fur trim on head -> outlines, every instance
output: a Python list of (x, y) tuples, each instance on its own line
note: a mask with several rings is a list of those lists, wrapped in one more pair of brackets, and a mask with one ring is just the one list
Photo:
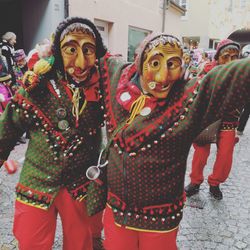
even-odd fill
[(95, 25), (89, 20), (84, 18), (78, 17), (71, 17), (66, 19), (58, 25), (57, 30), (56, 28), (55, 35), (53, 45), (53, 50), (55, 58), (55, 66), (61, 73), (64, 72), (63, 62), (61, 54), (60, 45), (61, 36), (64, 30), (69, 26), (75, 23), (79, 23), (85, 25), (83, 26), (89, 27), (89, 32), (93, 32), (96, 42), (96, 58), (99, 59), (104, 56), (107, 50), (103, 43), (101, 36)]
[(136, 50), (137, 55), (136, 56), (135, 63), (137, 70), (137, 71), (141, 76), (142, 72), (142, 67), (144, 59), (144, 54), (156, 47), (160, 44), (162, 44), (164, 45), (168, 43), (172, 45), (173, 44), (174, 46), (175, 42), (179, 48), (180, 46), (180, 48), (182, 52), (182, 47), (181, 43), (177, 37), (163, 33), (151, 33), (142, 41)]

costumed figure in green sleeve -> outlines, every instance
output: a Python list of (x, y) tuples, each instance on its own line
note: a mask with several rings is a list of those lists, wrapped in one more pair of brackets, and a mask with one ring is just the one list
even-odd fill
[[(108, 146), (104, 152), (97, 166), (90, 167), (87, 172), (88, 177), (95, 180), (89, 187), (93, 199), (88, 200), (89, 213), (94, 214), (98, 209), (97, 202), (105, 202), (97, 195), (107, 188), (107, 200), (104, 218), (105, 250), (153, 250), (177, 250), (176, 238), (183, 211), (185, 201), (184, 182), (188, 154), (194, 138), (205, 128), (210, 124), (244, 104), (250, 97), (250, 60), (243, 60), (216, 67), (201, 80), (195, 78), (189, 81), (183, 80), (182, 57), (182, 50), (180, 42), (176, 37), (165, 34), (152, 34), (143, 41), (138, 50), (138, 55), (134, 64), (127, 64), (118, 57), (114, 57), (107, 54), (104, 58), (102, 65), (103, 88), (108, 139)], [(108, 160), (108, 167), (103, 166)]]
[(61, 216), (63, 231), (63, 250), (93, 250), (92, 235), (93, 229), (101, 231), (102, 227), (100, 215), (96, 221), (91, 221), (87, 215), (85, 203), (86, 189), (90, 181), (85, 176), (86, 168), (97, 163), (101, 142), (101, 129), (103, 113), (100, 107), (98, 61), (104, 55), (106, 51), (99, 33), (93, 23), (86, 19), (78, 18), (69, 18), (59, 24), (55, 32), (55, 36), (52, 47), (52, 56), (37, 61), (33, 70), (25, 73), (23, 86), (14, 97), (0, 118), (0, 166), (7, 160), (9, 155), (19, 137), (27, 130), (30, 132), (30, 139), (19, 181), (16, 187), (16, 200), (13, 232), (18, 241), (20, 250), (31, 250), (52, 249), (55, 234), (57, 214)]
[[(211, 127), (204, 130), (195, 140), (193, 146), (195, 148), (192, 161), (192, 167), (190, 175), (191, 182), (185, 187), (186, 196), (189, 197), (199, 192), (200, 186), (204, 180), (203, 171), (207, 163), (210, 152), (211, 143), (216, 143), (217, 148), (216, 157), (212, 172), (208, 177), (209, 191), (212, 197), (220, 201), (223, 197), (222, 191), (220, 189), (220, 184), (226, 181), (230, 173), (233, 161), (233, 155), (235, 143), (237, 142), (236, 133), (240, 112), (239, 110), (234, 110), (236, 111), (223, 117), (223, 120), (219, 120), (211, 126), (216, 126), (213, 140), (209, 142), (209, 136), (205, 136), (211, 129)], [(230, 63), (231, 61), (239, 59), (240, 49), (240, 45), (237, 43), (229, 39), (224, 39), (218, 44), (215, 56), (215, 62), (206, 64), (202, 73), (205, 74), (215, 66)]]

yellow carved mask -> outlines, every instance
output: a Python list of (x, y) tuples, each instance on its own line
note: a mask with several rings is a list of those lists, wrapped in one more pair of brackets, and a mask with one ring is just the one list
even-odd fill
[(60, 44), (61, 52), (65, 71), (76, 81), (79, 82), (83, 81), (87, 79), (90, 73), (91, 68), (95, 65), (96, 57), (96, 43), (94, 38), (92, 35), (79, 31), (75, 31), (66, 35), (63, 39)]
[(167, 43), (164, 45), (160, 43), (158, 46), (154, 47), (149, 51), (145, 53), (144, 59), (142, 67), (142, 75), (140, 80), (142, 89), (146, 92), (157, 98), (166, 98), (168, 95), (174, 83), (180, 78), (182, 71), (182, 49), (175, 43), (171, 44)]

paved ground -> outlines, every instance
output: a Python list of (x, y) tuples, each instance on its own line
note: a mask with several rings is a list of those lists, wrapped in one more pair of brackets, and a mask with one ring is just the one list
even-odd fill
[[(208, 186), (206, 182), (202, 184), (200, 193), (187, 201), (187, 205), (184, 211), (184, 218), (182, 221), (178, 237), (178, 245), (180, 250), (205, 250), (203, 249), (229, 250), (250, 249), (250, 194), (249, 190), (250, 186), (250, 122), (248, 125), (243, 136), (241, 136), (240, 141), (236, 146), (235, 150), (233, 166), (230, 177), (225, 184), (221, 185), (224, 196), (223, 201), (217, 201), (211, 198), (208, 192)], [(18, 249), (17, 244), (12, 233), (13, 204), (14, 200), (14, 189), (21, 167), (18, 172), (12, 175), (8, 175), (3, 167), (0, 171), (0, 250), (10, 250)], [(21, 161), (23, 157), (27, 145), (20, 145), (11, 153), (11, 158)], [(61, 244), (62, 241), (60, 221), (58, 219), (58, 227), (54, 250), (62, 249)], [(207, 167), (205, 171), (206, 178), (215, 159), (215, 153), (216, 147), (213, 146)], [(186, 183), (190, 182), (188, 176), (190, 169), (190, 163), (193, 151), (191, 150), (188, 162), (188, 167)]]

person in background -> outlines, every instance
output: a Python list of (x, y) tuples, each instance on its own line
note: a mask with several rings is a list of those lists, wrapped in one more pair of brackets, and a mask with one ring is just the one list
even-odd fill
[(7, 68), (4, 62), (4, 60), (1, 55), (0, 58), (0, 115), (2, 114), (12, 97), (11, 82), (12, 78), (10, 74), (8, 73)]
[(192, 59), (192, 58), (190, 53), (187, 52), (183, 54), (183, 63), (184, 79), (189, 80), (195, 76), (195, 70), (194, 72), (195, 68), (193, 64)]
[(13, 54), (15, 50), (14, 45), (15, 47), (16, 41), (16, 34), (12, 32), (7, 32), (2, 36), (2, 40), (0, 44), (1, 52), (2, 54), (5, 58), (6, 59), (8, 72), (12, 75), (12, 81), (14, 84), (15, 80), (15, 76), (13, 70), (14, 63)]
[[(233, 154), (236, 138), (236, 129), (238, 124), (238, 120), (240, 112), (237, 110), (230, 115), (224, 116), (221, 123), (220, 130), (217, 142), (217, 150), (216, 159), (213, 168), (212, 173), (208, 176), (209, 190), (210, 194), (217, 200), (221, 200), (223, 197), (222, 191), (220, 189), (220, 184), (226, 181), (230, 173), (232, 165), (233, 158)], [(194, 153), (192, 163), (192, 167), (190, 175), (191, 182), (185, 187), (185, 191), (188, 198), (199, 192), (200, 185), (204, 180), (203, 171), (210, 153), (211, 144), (201, 145), (197, 142), (193, 144), (194, 148)], [(227, 64), (239, 58), (240, 52), (240, 48), (239, 44), (229, 39), (225, 39), (220, 42), (217, 47), (217, 51), (214, 57), (216, 64), (209, 65), (205, 65), (203, 71), (208, 68), (210, 69), (205, 73), (207, 73), (214, 67)]]
[(208, 58), (208, 54), (207, 52), (203, 52), (202, 54), (202, 58), (200, 62), (199, 61), (198, 70), (197, 68), (198, 73), (196, 74), (200, 75), (200, 74), (203, 70), (205, 65), (209, 63), (210, 63), (210, 59)]
[[(19, 49), (19, 50), (14, 51), (13, 55), (14, 63), (13, 69), (15, 76), (15, 85), (12, 86), (12, 89), (15, 94), (17, 92), (19, 88), (23, 86), (22, 81), (23, 83), (23, 77), (25, 73), (28, 69), (27, 64), (26, 55), (23, 49)], [(18, 139), (18, 143), (26, 144), (26, 139), (29, 139), (29, 133), (30, 132), (26, 131), (26, 135), (25, 137), (23, 136)]]
[(16, 50), (13, 54), (14, 63), (15, 63), (13, 68), (15, 75), (16, 81), (16, 85), (17, 87), (21, 87), (22, 85), (23, 77), (25, 73), (28, 69), (27, 64), (26, 55), (23, 49), (18, 49), (20, 50)]
[(23, 88), (20, 88), (0, 118), (0, 166), (5, 162), (19, 137), (28, 129), (30, 133), (30, 138), (24, 163), (16, 189), (16, 198), (13, 231), (18, 243), (20, 250), (31, 250), (52, 249), (55, 235), (57, 217), (60, 213), (63, 231), (63, 250), (91, 250), (101, 235), (102, 224), (101, 219), (102, 213), (90, 219), (86, 213), (85, 201), (87, 188), (89, 181), (85, 175), (87, 167), (96, 163), (101, 144), (101, 128), (103, 120), (103, 114), (100, 103), (99, 86), (100, 75), (98, 69), (99, 61), (106, 51), (99, 33), (94, 24), (87, 19), (72, 17), (60, 23), (56, 30), (53, 45), (53, 53), (50, 57), (42, 58), (35, 63), (32, 71), (27, 71), (24, 76)]
[(191, 56), (188, 52), (187, 52), (183, 54), (183, 62), (184, 64), (183, 65), (184, 69), (187, 69), (190, 65), (192, 61)]

